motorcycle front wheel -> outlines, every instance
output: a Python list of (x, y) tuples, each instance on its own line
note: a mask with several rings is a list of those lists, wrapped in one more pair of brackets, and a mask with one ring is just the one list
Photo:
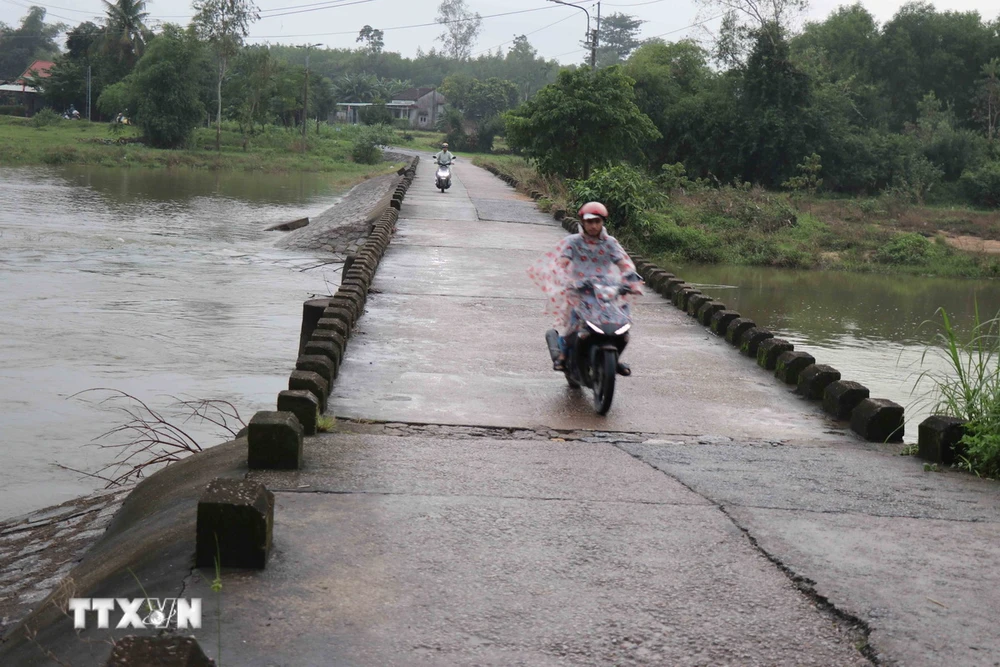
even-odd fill
[(614, 350), (600, 350), (597, 355), (596, 362), (592, 371), (594, 409), (600, 415), (605, 415), (610, 409), (614, 393), (618, 353)]

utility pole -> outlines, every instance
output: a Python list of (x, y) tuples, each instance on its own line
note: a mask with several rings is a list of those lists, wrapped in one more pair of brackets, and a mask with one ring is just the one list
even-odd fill
[(311, 45), (306, 45), (305, 66), (304, 99), (303, 106), (302, 127), (303, 153), (306, 149), (305, 144), (307, 128), (308, 99), (309, 79), (309, 52), (310, 48), (317, 47), (322, 44), (313, 44)]
[(601, 8), (600, 1), (597, 2), (597, 16), (596, 27), (593, 33), (591, 44), (591, 68), (596, 69), (596, 57), (599, 44), (599, 37), (601, 21)]
[(91, 67), (92, 66), (88, 65), (87, 72), (87, 93), (86, 100), (87, 98), (86, 106), (87, 120), (92, 122), (91, 109)]
[(587, 20), (587, 26), (586, 37), (591, 49), (591, 55), (590, 62), (592, 70), (596, 69), (596, 31), (591, 32), (590, 23), (590, 14), (584, 7), (560, 0), (548, 0), (555, 3), (582, 10), (586, 14)]

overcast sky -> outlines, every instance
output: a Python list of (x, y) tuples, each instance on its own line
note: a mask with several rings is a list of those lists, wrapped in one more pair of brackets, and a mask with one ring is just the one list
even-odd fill
[[(358, 31), (366, 24), (385, 31), (385, 48), (412, 57), (419, 46), (426, 50), (441, 43), (434, 40), (441, 31), (441, 26), (407, 27), (434, 22), (440, 0), (257, 0), (263, 17), (251, 29), (251, 41), (290, 44), (319, 44), (329, 47), (354, 47)], [(480, 52), (508, 45), (515, 35), (525, 34), (541, 55), (566, 63), (579, 62), (585, 55), (579, 44), (586, 30), (586, 17), (582, 11), (540, 0), (466, 0), (467, 5), (484, 17), (476, 48)], [(641, 37), (661, 36), (669, 41), (690, 37), (706, 39), (718, 25), (717, 10), (699, 5), (696, 0), (612, 0), (601, 4), (602, 15), (618, 12), (631, 14), (643, 20)], [(101, 0), (54, 0), (54, 4), (31, 2), (27, 0), (0, 0), (0, 21), (15, 26), (32, 3), (48, 9), (47, 22), (63, 21), (71, 26), (103, 16)], [(147, 0), (147, 8), (154, 26), (161, 22), (187, 23), (192, 14), (190, 0)], [(988, 21), (1000, 16), (997, 0), (937, 0), (934, 4), (939, 10), (978, 11)], [(905, 0), (867, 0), (864, 4), (880, 23), (888, 21), (903, 4)], [(813, 0), (805, 19), (820, 20), (838, 6), (852, 3), (839, 0)], [(596, 3), (584, 6), (596, 13)], [(488, 16), (511, 12), (522, 12), (505, 16)]]

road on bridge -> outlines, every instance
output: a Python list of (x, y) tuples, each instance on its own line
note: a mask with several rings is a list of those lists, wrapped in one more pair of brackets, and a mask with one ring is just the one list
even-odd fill
[[(565, 233), (526, 199), (480, 168), (460, 162), (448, 193), (433, 190), (433, 166), (425, 157), (402, 208), (397, 231), (350, 343), (328, 408), (340, 419), (337, 432), (308, 439), (305, 467), (297, 472), (251, 472), (276, 494), (274, 555), (266, 571), (227, 578), (222, 630), (230, 662), (245, 665), (626, 665), (860, 665), (875, 660), (910, 665), (994, 664), (1000, 645), (994, 624), (1000, 616), (995, 549), (999, 508), (995, 485), (956, 474), (929, 474), (893, 449), (862, 443), (655, 294), (640, 299), (628, 360), (634, 376), (619, 381), (613, 408), (604, 419), (593, 414), (587, 394), (571, 390), (551, 367), (542, 335), (550, 323), (525, 269)], [(213, 598), (206, 581), (194, 581), (185, 594)], [(214, 637), (214, 615), (206, 610), (206, 635)]]

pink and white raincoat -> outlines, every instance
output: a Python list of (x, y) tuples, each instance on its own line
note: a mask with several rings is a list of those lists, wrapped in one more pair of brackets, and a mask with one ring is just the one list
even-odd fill
[[(639, 283), (623, 280), (624, 275), (635, 271), (635, 266), (617, 240), (602, 229), (600, 237), (595, 239), (582, 234), (570, 235), (563, 239), (554, 250), (547, 253), (528, 269), (528, 275), (548, 298), (546, 302), (546, 314), (553, 314), (555, 318), (554, 326), (566, 336), (582, 327), (582, 320), (574, 315), (574, 310), (580, 306), (587, 311), (586, 316), (594, 322), (613, 321), (623, 313), (630, 320), (630, 303), (639, 292)], [(584, 303), (573, 286), (583, 280), (608, 284), (631, 283), (634, 292), (614, 301), (588, 299)]]

